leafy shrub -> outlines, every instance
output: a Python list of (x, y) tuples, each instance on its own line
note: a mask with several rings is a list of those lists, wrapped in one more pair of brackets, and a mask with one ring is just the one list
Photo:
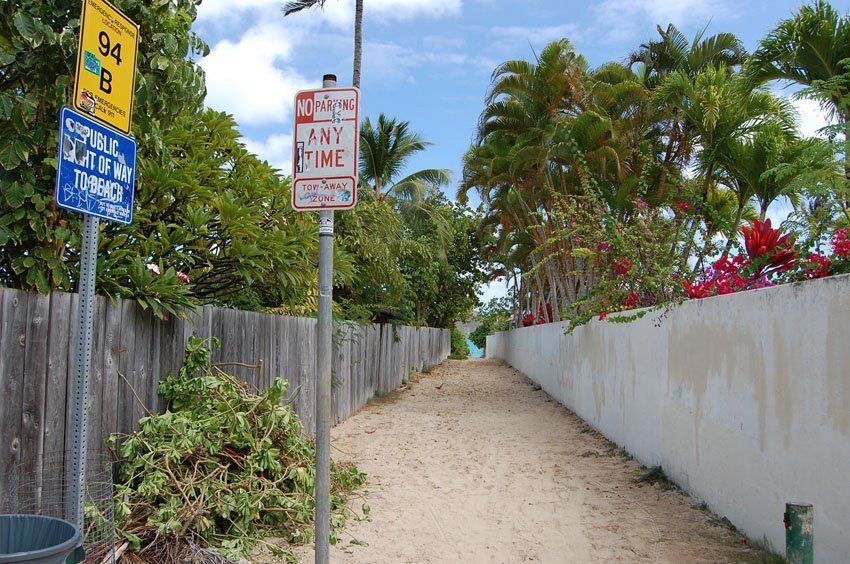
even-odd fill
[(456, 327), (451, 327), (451, 349), (450, 358), (458, 360), (465, 359), (469, 356), (469, 349), (466, 335)]
[[(280, 379), (259, 394), (252, 394), (242, 381), (210, 365), (210, 349), (201, 341), (190, 337), (185, 361), (177, 376), (170, 376), (159, 385), (159, 392), (167, 402), (166, 412), (141, 419), (139, 431), (123, 438), (120, 447), (120, 479), (116, 486), (119, 527), (134, 549), (153, 562), (181, 561), (199, 550), (213, 550), (231, 559), (250, 555), (252, 546), (268, 535), (283, 537), (294, 543), (311, 539), (315, 507), (315, 449), (292, 406), (281, 402), (287, 396), (287, 383)], [(353, 466), (331, 466), (332, 543), (347, 517), (343, 494), (363, 485), (366, 476)], [(109, 438), (113, 449), (120, 437)]]

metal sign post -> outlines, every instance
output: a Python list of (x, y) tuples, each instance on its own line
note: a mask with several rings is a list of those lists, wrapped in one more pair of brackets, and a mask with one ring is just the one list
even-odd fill
[(330, 437), (332, 400), (331, 396), (333, 235), (334, 209), (351, 209), (356, 202), (357, 166), (359, 131), (359, 91), (355, 88), (336, 88), (336, 75), (323, 76), (323, 90), (297, 92), (294, 143), (292, 203), (295, 210), (319, 210), (319, 253), (318, 276), (319, 289), (317, 334), (316, 428), (315, 564), (327, 564), (329, 560), (330, 520)]
[(79, 296), (77, 325), (73, 339), (75, 354), (74, 361), (72, 403), (72, 417), (73, 441), (70, 452), (70, 459), (66, 465), (66, 482), (68, 486), (65, 518), (82, 529), (84, 522), (84, 505), (87, 445), (88, 431), (88, 406), (93, 325), (95, 275), (99, 228), (99, 218), (87, 214), (84, 219), (84, 228), (81, 255), (81, 264), (78, 291)]
[(319, 285), (317, 339), (316, 423), (316, 477), (315, 560), (316, 564), (327, 564), (329, 557), (330, 519), (330, 437), (332, 400), (331, 396), (332, 312), (333, 233), (334, 211), (319, 211), (319, 250), (318, 281)]
[(55, 197), (57, 206), (85, 214), (81, 253), (77, 326), (73, 336), (75, 354), (73, 370), (71, 420), (73, 434), (66, 471), (67, 494), (66, 519), (82, 528), (85, 478), (86, 472), (89, 384), (92, 342), (95, 280), (99, 230), (99, 217), (128, 224), (132, 218), (136, 157), (136, 144), (134, 140), (99, 124), (90, 118), (67, 107), (63, 107), (60, 113), (59, 144)]
[(83, 531), (88, 429), (88, 413), (97, 255), (100, 217), (129, 225), (132, 219), (136, 162), (136, 141), (111, 128), (129, 133), (134, 92), (139, 26), (105, 0), (83, 0), (75, 89), (73, 104), (86, 115), (64, 106), (60, 113), (59, 141), (55, 198), (58, 207), (85, 214), (80, 263), (79, 294), (77, 325), (72, 337), (75, 354), (73, 372), (71, 417), (72, 435), (65, 475), (67, 487), (65, 509), (67, 519)]

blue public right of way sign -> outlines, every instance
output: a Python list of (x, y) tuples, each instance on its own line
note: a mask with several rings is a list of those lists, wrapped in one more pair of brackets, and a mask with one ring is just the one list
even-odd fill
[(126, 224), (132, 221), (136, 159), (136, 143), (134, 139), (117, 132), (68, 107), (62, 107), (60, 114), (59, 147), (56, 187), (56, 202), (59, 207)]

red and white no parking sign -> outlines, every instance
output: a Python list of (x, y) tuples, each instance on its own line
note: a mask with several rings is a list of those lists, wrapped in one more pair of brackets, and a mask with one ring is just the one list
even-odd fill
[(303, 91), (297, 92), (295, 100), (295, 119), (293, 149), (293, 174), (292, 207), (299, 211), (322, 210), (341, 210), (353, 208), (356, 203), (359, 127), (359, 89), (352, 87)]

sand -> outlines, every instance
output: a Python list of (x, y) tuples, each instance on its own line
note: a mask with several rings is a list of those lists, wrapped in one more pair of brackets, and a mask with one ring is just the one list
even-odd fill
[[(332, 563), (504, 563), (527, 562), (562, 563), (599, 562), (766, 562), (773, 561), (689, 497), (663, 483), (634, 482), (646, 470), (512, 368), (491, 360), (447, 361), (387, 397), (373, 400), (360, 412), (332, 430), (332, 455), (335, 460), (353, 462), (370, 476), (362, 493), (350, 501), (357, 514), (365, 502), (372, 508), (366, 519), (349, 521), (338, 543), (330, 549)], [(301, 547), (297, 552), (303, 562), (313, 562), (312, 547)]]

